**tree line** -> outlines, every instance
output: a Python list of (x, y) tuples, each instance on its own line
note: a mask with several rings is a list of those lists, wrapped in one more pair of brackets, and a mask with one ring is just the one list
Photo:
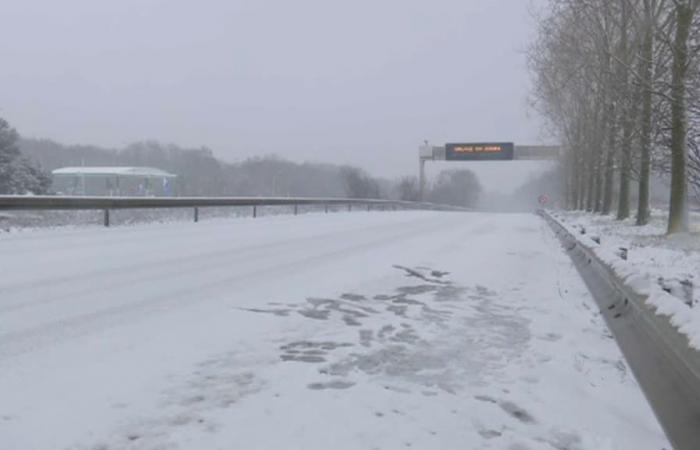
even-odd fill
[[(436, 178), (425, 186), (424, 199), (429, 202), (441, 204), (447, 204), (461, 207), (472, 208), (476, 207), (482, 194), (482, 188), (476, 176), (472, 171), (464, 169), (442, 170)], [(400, 179), (397, 185), (398, 195), (400, 200), (409, 201), (419, 201), (420, 197), (420, 189), (418, 177), (408, 176)]]
[(533, 103), (567, 150), (560, 167), (564, 180), (566, 204), (569, 208), (614, 215), (621, 221), (635, 214), (637, 225), (647, 224), (650, 216), (651, 174), (662, 174), (671, 180), (667, 229), (669, 234), (688, 231), (688, 210), (689, 188), (700, 192), (700, 68), (697, 61), (700, 48), (700, 0), (550, 0), (538, 21), (538, 35), (528, 51), (529, 64), (534, 80)]
[(228, 162), (218, 159), (208, 147), (189, 148), (152, 141), (135, 142), (120, 149), (111, 149), (88, 145), (66, 145), (45, 139), (21, 139), (19, 143), (22, 153), (48, 171), (67, 166), (141, 166), (158, 168), (177, 175), (177, 190), (180, 196), (293, 196), (305, 197), (316, 196), (367, 198), (380, 198), (388, 194), (383, 188), (390, 186), (388, 182), (372, 176), (360, 168), (316, 163), (297, 163), (272, 155), (249, 158), (238, 162)]
[[(355, 166), (317, 163), (297, 163), (272, 155), (249, 158), (239, 162), (226, 162), (216, 158), (213, 151), (207, 147), (189, 148), (152, 141), (137, 142), (120, 149), (112, 149), (89, 145), (64, 145), (51, 140), (22, 138), (6, 121), (0, 119), (0, 194), (51, 194), (51, 170), (68, 166), (138, 166), (155, 167), (178, 175), (177, 189), (180, 196), (265, 196), (374, 198), (418, 200), (417, 181), (413, 176), (397, 182), (372, 176), (364, 170)], [(427, 199), (432, 202), (474, 207), (481, 189), (473, 173), (466, 171), (447, 171), (440, 174), (430, 190)]]

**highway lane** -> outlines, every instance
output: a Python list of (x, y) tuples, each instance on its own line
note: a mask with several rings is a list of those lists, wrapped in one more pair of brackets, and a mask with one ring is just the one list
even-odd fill
[(92, 228), (0, 234), (0, 441), (10, 448), (150, 449), (155, 448), (389, 448), (570, 448), (661, 449), (667, 443), (579, 277), (542, 221), (533, 215), (506, 215), (429, 212), (361, 212), (204, 221), (197, 224), (158, 224), (108, 229)]

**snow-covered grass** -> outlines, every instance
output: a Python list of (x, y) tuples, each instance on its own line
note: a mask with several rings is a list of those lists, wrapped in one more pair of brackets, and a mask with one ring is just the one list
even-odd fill
[[(591, 247), (602, 260), (609, 264), (618, 275), (639, 293), (648, 297), (647, 302), (655, 308), (658, 314), (668, 317), (671, 323), (681, 332), (687, 336), (690, 346), (700, 351), (700, 289), (698, 285), (700, 273), (700, 217), (692, 217), (693, 226), (690, 233), (666, 236), (666, 211), (654, 210), (649, 224), (645, 226), (635, 226), (634, 220), (616, 221), (614, 217), (597, 215), (583, 212), (554, 212), (555, 217), (587, 246)], [(627, 253), (627, 260), (622, 260), (621, 251), (624, 247)], [(690, 282), (695, 288), (691, 288), (686, 282)]]
[(51, 230), (0, 234), (0, 450), (275, 449), (298, 450), (404, 449), (657, 450), (670, 447), (585, 287), (545, 222), (533, 215), (412, 212), (317, 214), (122, 227)]

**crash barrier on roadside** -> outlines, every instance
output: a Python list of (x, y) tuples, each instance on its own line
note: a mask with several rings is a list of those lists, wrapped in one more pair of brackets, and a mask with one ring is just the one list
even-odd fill
[(598, 257), (590, 246), (583, 243), (547, 212), (542, 210), (538, 213), (546, 220), (563, 245), (596, 301), (600, 311), (662, 427), (676, 450), (695, 450), (700, 448), (700, 352), (690, 347), (688, 338), (671, 324), (668, 317), (659, 315), (647, 301), (647, 296), (639, 293), (621, 279), (612, 268)]
[(363, 208), (369, 211), (373, 209), (387, 210), (408, 209), (451, 211), (470, 211), (466, 208), (422, 202), (401, 201), (374, 199), (366, 199), (291, 197), (96, 197), (74, 196), (0, 196), (0, 211), (9, 210), (103, 210), (105, 227), (110, 225), (110, 210), (125, 209), (188, 208), (193, 208), (193, 220), (198, 223), (200, 216), (200, 208), (211, 207), (238, 207), (247, 206), (252, 207), (252, 215), (257, 217), (257, 206), (293, 206), (294, 215), (298, 214), (298, 207), (304, 205), (314, 205), (323, 207), (326, 213), (329, 206), (347, 207), (349, 211), (354, 207)]

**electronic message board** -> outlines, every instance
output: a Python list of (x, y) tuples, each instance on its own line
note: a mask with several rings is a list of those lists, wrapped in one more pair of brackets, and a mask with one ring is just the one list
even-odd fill
[(514, 143), (448, 143), (445, 147), (446, 152), (445, 159), (449, 161), (463, 161), (486, 160), (514, 160)]

